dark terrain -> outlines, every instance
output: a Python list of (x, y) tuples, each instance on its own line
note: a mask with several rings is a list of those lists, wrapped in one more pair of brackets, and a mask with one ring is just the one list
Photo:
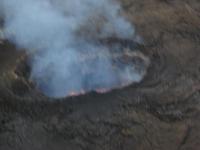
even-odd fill
[[(24, 76), (16, 76), (16, 65), (23, 56), (23, 52), (16, 51), (14, 46), (5, 41), (0, 44), (0, 150), (200, 150), (200, 4), (199, 0), (121, 0), (124, 10), (124, 14), (135, 26), (137, 32), (144, 40), (144, 45), (141, 49), (151, 60), (151, 65), (145, 78), (141, 83), (119, 90), (115, 90), (105, 94), (90, 93), (85, 95), (57, 100), (50, 99), (44, 96), (33, 89), (32, 85), (27, 83), (25, 79), (28, 73), (19, 72)], [(22, 66), (27, 70), (26, 66)]]

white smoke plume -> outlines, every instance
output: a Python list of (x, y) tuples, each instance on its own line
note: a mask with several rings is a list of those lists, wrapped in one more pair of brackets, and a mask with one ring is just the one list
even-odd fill
[[(114, 36), (120, 38), (132, 38), (134, 35), (134, 29), (132, 26), (124, 17), (120, 16), (121, 9), (120, 5), (116, 1), (108, 0), (0, 0), (0, 15), (3, 16), (4, 22), (4, 30), (5, 38), (16, 44), (17, 47), (26, 49), (28, 53), (32, 53), (31, 66), (31, 79), (36, 81), (37, 87), (41, 89), (46, 95), (54, 97), (63, 97), (68, 95), (72, 92), (89, 91), (102, 88), (115, 86), (117, 84), (119, 76), (122, 76), (132, 81), (136, 81), (140, 80), (140, 76), (136, 74), (132, 73), (128, 70), (118, 74), (113, 71), (108, 49), (103, 45), (95, 43), (94, 41), (101, 38), (111, 37)], [(104, 55), (103, 59), (97, 57), (96, 60), (80, 61), (81, 56), (97, 54)]]

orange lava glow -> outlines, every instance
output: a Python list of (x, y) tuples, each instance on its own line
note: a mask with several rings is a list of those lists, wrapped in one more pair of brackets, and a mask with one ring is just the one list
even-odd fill
[[(73, 91), (69, 93), (70, 98), (71, 97), (74, 97), (86, 94), (87, 93), (89, 92), (82, 90), (78, 92)], [(112, 87), (111, 89), (101, 88), (102, 89), (98, 89), (94, 90), (95, 92), (101, 94), (106, 93), (112, 90)]]

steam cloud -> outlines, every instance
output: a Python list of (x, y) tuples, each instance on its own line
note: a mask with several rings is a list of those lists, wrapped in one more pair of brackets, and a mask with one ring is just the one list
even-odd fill
[[(133, 81), (137, 81), (141, 80), (141, 77), (128, 69), (122, 72), (117, 72), (113, 71), (110, 57), (110, 53), (107, 47), (95, 42), (98, 39), (114, 36), (120, 38), (132, 38), (134, 34), (134, 29), (129, 22), (120, 15), (121, 8), (117, 2), (110, 0), (38, 0), (0, 0), (0, 13), (4, 20), (4, 32), (6, 39), (8, 39), (19, 47), (27, 50), (27, 52), (32, 54), (31, 63), (32, 70), (31, 73), (31, 79), (36, 81), (37, 85), (46, 95), (54, 97), (63, 97), (69, 95), (72, 91), (79, 92), (83, 90), (88, 91), (109, 87), (114, 87), (118, 82), (119, 77), (122, 78)], [(80, 61), (83, 56), (87, 56), (96, 55), (96, 54), (105, 56), (103, 57), (96, 57), (95, 60)]]

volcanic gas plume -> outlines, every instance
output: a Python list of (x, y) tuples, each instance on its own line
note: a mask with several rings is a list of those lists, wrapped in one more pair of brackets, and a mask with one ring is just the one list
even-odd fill
[(111, 37), (115, 37), (121, 39), (133, 39), (135, 35), (133, 26), (121, 15), (121, 8), (118, 2), (110, 0), (59, 0), (55, 1), (51, 0), (0, 0), (1, 13), (4, 21), (3, 33), (4, 31), (5, 38), (12, 42), (21, 49), (26, 49), (27, 54), (31, 56), (29, 61), (31, 68), (31, 73), (30, 80), (35, 81), (37, 88), (41, 90), (45, 94), (52, 97), (65, 97), (75, 92), (80, 93), (87, 91), (101, 91), (104, 89), (112, 89), (119, 85), (127, 85), (127, 83), (137, 82), (141, 80), (144, 74), (135, 70), (133, 65), (125, 65), (119, 61), (117, 62), (108, 46), (97, 41)]

